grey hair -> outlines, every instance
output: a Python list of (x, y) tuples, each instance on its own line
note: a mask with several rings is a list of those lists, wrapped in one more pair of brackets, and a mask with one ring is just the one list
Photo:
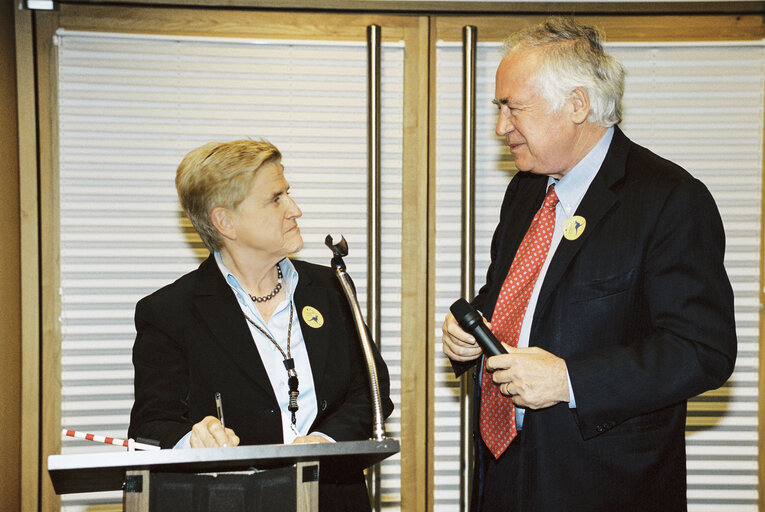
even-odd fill
[(590, 102), (590, 113), (587, 121), (606, 127), (619, 123), (622, 117), (621, 102), (624, 90), (624, 68), (618, 60), (604, 51), (600, 32), (595, 28), (579, 24), (570, 18), (552, 17), (539, 24), (528, 27), (510, 36), (505, 42), (506, 55), (520, 50), (531, 49), (540, 51), (541, 61), (535, 77), (537, 92), (547, 100), (554, 112), (558, 112), (576, 88), (586, 89)]

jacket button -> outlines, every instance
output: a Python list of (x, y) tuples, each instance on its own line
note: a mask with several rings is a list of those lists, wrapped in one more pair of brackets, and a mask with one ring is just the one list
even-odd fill
[(326, 410), (327, 406), (327, 404), (326, 400), (322, 400), (321, 405), (321, 409), (322, 411)]

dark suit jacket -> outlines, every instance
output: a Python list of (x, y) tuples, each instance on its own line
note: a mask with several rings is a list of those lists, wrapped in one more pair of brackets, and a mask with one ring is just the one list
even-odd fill
[[(716, 204), (704, 185), (678, 166), (633, 143), (617, 128), (604, 162), (575, 212), (587, 220), (583, 234), (574, 241), (562, 239), (548, 268), (533, 315), (530, 343), (565, 359), (578, 408), (571, 410), (566, 402), (541, 410), (527, 410), (519, 445), (521, 466), (508, 478), (508, 484), (521, 489), (519, 502), (498, 510), (529, 511), (674, 511), (686, 509), (685, 424), (687, 399), (723, 384), (733, 370), (736, 348), (732, 290), (723, 265), (725, 237)], [(491, 249), (491, 262), (486, 281), (473, 303), (490, 319), (502, 284), (517, 249), (545, 193), (547, 177), (519, 172), (508, 186)], [(479, 439), (477, 475), (482, 475), (487, 454)], [(456, 364), (458, 375), (469, 366)]]
[[(237, 433), (243, 445), (283, 443), (281, 417), (275, 395), (239, 304), (211, 255), (198, 269), (139, 301), (135, 316), (137, 335), (133, 352), (135, 371), (135, 401), (131, 414), (129, 436), (160, 440), (162, 448), (170, 448), (205, 416), (216, 414), (214, 394), (220, 392), (224, 401), (226, 425)], [(293, 261), (299, 277), (295, 295), (295, 318), (299, 319), (312, 369), (318, 409), (311, 431), (319, 431), (338, 441), (369, 439), (372, 433), (372, 411), (366, 367), (348, 303), (331, 269), (299, 261)], [(369, 506), (361, 471), (332, 476), (326, 468), (321, 468), (320, 502), (323, 510), (361, 510)], [(386, 365), (375, 349), (384, 415), (388, 416), (393, 408), (389, 395), (389, 378)], [(305, 324), (301, 313), (304, 306), (312, 306), (323, 314), (323, 327), (314, 328)], [(333, 479), (338, 504), (327, 505), (328, 480)]]

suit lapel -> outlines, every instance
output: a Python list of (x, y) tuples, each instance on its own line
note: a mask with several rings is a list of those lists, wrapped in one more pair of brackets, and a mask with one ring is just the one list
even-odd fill
[(198, 315), (213, 334), (214, 342), (258, 385), (273, 395), (273, 390), (262, 361), (253, 340), (246, 320), (232, 291), (221, 273), (212, 254), (199, 268), (199, 278), (195, 291), (194, 304)]
[[(298, 285), (295, 291), (294, 297), (296, 309), (296, 315), (300, 321), (300, 325), (310, 362), (314, 381), (314, 385), (317, 390), (321, 388), (320, 384), (324, 376), (328, 356), (331, 352), (332, 315), (338, 314), (338, 312), (330, 310), (329, 291), (323, 286), (317, 284), (313, 281), (310, 269), (299, 261), (293, 261), (299, 276)], [(303, 312), (307, 305), (319, 311), (324, 321), (322, 327), (316, 327), (307, 323), (304, 317)]]
[(610, 188), (625, 175), (626, 159), (629, 148), (629, 141), (619, 128), (615, 126), (612, 142), (602, 165), (589, 187), (578, 207), (575, 214), (584, 217), (587, 223), (586, 228), (580, 237), (574, 240), (569, 240), (562, 238), (550, 263), (541, 288), (534, 314), (535, 322), (575, 256), (595, 231), (597, 226), (605, 215), (617, 201), (617, 196)]

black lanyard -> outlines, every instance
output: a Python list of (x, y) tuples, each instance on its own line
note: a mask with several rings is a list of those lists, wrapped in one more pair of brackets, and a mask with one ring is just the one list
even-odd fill
[(291, 421), (293, 430), (297, 431), (296, 426), (296, 413), (298, 409), (298, 405), (297, 398), (299, 394), (298, 388), (299, 382), (295, 366), (294, 360), (291, 356), (291, 329), (293, 321), (294, 308), (291, 300), (290, 302), (290, 313), (287, 338), (287, 349), (286, 353), (271, 335), (258, 325), (245, 313), (246, 320), (252, 325), (278, 349), (283, 357), (283, 363), (287, 371), (288, 375), (289, 396), (288, 409), (291, 413)]

